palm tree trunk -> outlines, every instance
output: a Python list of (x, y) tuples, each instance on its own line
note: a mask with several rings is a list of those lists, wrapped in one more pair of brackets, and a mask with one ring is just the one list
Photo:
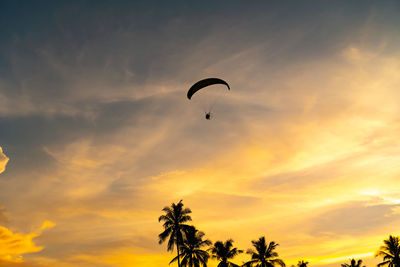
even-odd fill
[(180, 264), (180, 259), (179, 244), (179, 240), (177, 237), (177, 243), (176, 241), (177, 248), (178, 262), (178, 267), (182, 266)]

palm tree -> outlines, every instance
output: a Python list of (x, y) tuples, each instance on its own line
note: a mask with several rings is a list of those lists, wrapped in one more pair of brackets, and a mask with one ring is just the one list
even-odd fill
[(167, 248), (168, 251), (173, 251), (174, 245), (177, 247), (178, 267), (181, 267), (180, 262), (180, 252), (179, 248), (183, 243), (185, 233), (191, 226), (184, 224), (184, 223), (192, 220), (189, 214), (192, 211), (188, 208), (183, 209), (183, 205), (182, 200), (178, 204), (172, 203), (170, 207), (164, 207), (163, 210), (166, 214), (159, 216), (159, 222), (163, 221), (164, 222), (163, 226), (165, 230), (159, 235), (159, 244), (161, 244), (169, 237)]
[(266, 241), (264, 236), (262, 237), (261, 237), (257, 240), (253, 240), (252, 243), (256, 250), (256, 251), (249, 249), (246, 253), (251, 254), (252, 260), (247, 263), (249, 263), (253, 266), (254, 263), (256, 267), (273, 267), (277, 264), (283, 267), (285, 267), (285, 263), (280, 259), (276, 257), (278, 257), (278, 253), (274, 251), (278, 244), (273, 241), (269, 243), (269, 245), (266, 244)]
[[(309, 262), (302, 260), (300, 261), (298, 261), (297, 267), (308, 267), (306, 266), (310, 263)], [(358, 267), (360, 267), (359, 265)]]
[(362, 260), (361, 259), (356, 262), (356, 261), (354, 258), (352, 259), (350, 264), (344, 263), (346, 264), (341, 264), (342, 267), (364, 267), (366, 266), (361, 266), (362, 262)]
[(387, 264), (388, 264), (388, 267), (400, 267), (400, 241), (399, 237), (397, 237), (390, 235), (388, 239), (384, 241), (384, 245), (380, 247), (379, 251), (375, 254), (375, 257), (382, 256), (384, 261), (380, 263), (376, 266), (383, 266)]
[(224, 242), (220, 241), (215, 242), (213, 246), (208, 250), (210, 250), (212, 254), (212, 258), (215, 258), (220, 261), (220, 262), (217, 267), (240, 267), (228, 260), (233, 258), (237, 255), (243, 252), (242, 250), (238, 250), (237, 248), (233, 248), (233, 241), (234, 240), (230, 239)]
[[(194, 227), (190, 227), (186, 233), (186, 238), (183, 243), (180, 247), (180, 257), (182, 258), (181, 265), (183, 267), (199, 267), (201, 266), (206, 267), (208, 259), (209, 259), (209, 255), (207, 251), (201, 249), (202, 247), (211, 245), (213, 243), (209, 240), (203, 240), (204, 234), (203, 232), (199, 231)], [(176, 256), (170, 263), (170, 264), (178, 259)]]

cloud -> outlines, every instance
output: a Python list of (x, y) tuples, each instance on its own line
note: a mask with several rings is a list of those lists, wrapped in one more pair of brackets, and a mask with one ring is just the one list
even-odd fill
[(2, 147), (0, 147), (0, 174), (5, 171), (7, 163), (8, 163), (9, 159), (3, 152)]
[(4, 261), (0, 259), (0, 266), (3, 267), (34, 267), (45, 266), (47, 265), (33, 263), (29, 262), (16, 262)]
[(338, 237), (342, 235), (355, 236), (364, 234), (366, 232), (373, 230), (378, 231), (382, 228), (395, 221), (399, 221), (400, 217), (399, 215), (393, 212), (393, 208), (400, 206), (398, 205), (373, 204), (372, 206), (370, 202), (348, 202), (329, 208), (330, 210), (322, 213), (315, 217), (310, 219), (311, 224), (310, 229), (310, 235), (322, 236), (325, 235)]
[(15, 233), (3, 226), (0, 226), (0, 260), (4, 262), (17, 263), (23, 263), (23, 254), (39, 252), (44, 248), (39, 246), (34, 243), (33, 239), (38, 237), (44, 229), (55, 226), (54, 224), (46, 220), (41, 227), (37, 230), (29, 234)]
[(7, 222), (8, 220), (7, 212), (4, 207), (0, 206), (0, 224), (3, 224)]

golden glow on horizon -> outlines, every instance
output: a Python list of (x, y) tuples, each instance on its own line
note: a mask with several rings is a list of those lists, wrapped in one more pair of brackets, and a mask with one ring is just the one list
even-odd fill
[(355, 259), (360, 259), (374, 256), (374, 253), (372, 252), (368, 253), (365, 253), (357, 254), (342, 256), (326, 258), (323, 257), (319, 258), (310, 259), (311, 262), (328, 263), (334, 263), (345, 262), (350, 260), (354, 258)]

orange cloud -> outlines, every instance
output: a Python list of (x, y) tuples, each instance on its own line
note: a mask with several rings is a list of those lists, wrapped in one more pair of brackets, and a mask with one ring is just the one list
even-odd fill
[(54, 226), (54, 223), (49, 221), (45, 221), (41, 227), (37, 230), (32, 233), (26, 234), (18, 233), (14, 233), (10, 230), (4, 226), (0, 226), (0, 266), (7, 266), (6, 264), (18, 263), (22, 263), (23, 259), (22, 255), (28, 253), (32, 253), (42, 251), (43, 247), (38, 246), (34, 243), (33, 239), (39, 236), (44, 229), (49, 228)]
[(0, 147), (0, 173), (4, 172), (7, 164), (9, 160), (9, 159), (3, 152), (2, 147)]

